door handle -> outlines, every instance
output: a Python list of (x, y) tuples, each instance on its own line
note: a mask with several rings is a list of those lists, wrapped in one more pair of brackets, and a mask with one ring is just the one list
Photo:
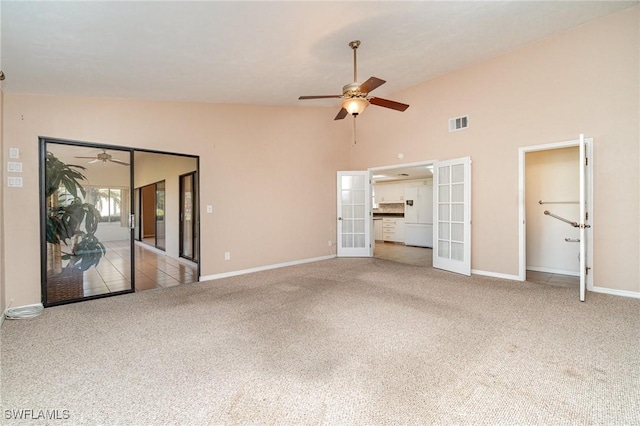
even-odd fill
[(134, 214), (130, 214), (129, 219), (129, 227), (130, 229), (134, 229), (135, 225), (135, 216)]
[(338, 220), (342, 220), (342, 217), (338, 217)]

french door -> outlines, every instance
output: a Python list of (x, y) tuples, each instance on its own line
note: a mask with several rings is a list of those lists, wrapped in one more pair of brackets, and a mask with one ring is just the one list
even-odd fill
[(470, 157), (462, 158), (434, 163), (434, 232), (433, 267), (469, 276), (471, 272), (471, 164)]
[(133, 170), (133, 150), (103, 145), (40, 138), (41, 176), (41, 253), (42, 301), (44, 306), (51, 306), (80, 300), (130, 292), (134, 291), (133, 226), (130, 213), (133, 207), (131, 194)]
[(371, 218), (370, 214), (371, 206), (369, 171), (344, 171), (337, 174), (337, 256), (342, 257), (371, 257)]

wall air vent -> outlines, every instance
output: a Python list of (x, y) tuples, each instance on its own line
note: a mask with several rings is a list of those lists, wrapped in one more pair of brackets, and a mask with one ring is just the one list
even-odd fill
[(449, 132), (460, 130), (468, 128), (468, 115), (464, 115), (466, 116), (457, 117), (449, 119)]

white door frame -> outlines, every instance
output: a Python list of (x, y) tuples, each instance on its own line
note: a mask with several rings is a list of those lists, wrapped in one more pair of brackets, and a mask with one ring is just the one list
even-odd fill
[[(367, 169), (369, 173), (369, 182), (370, 188), (369, 193), (371, 197), (373, 193), (372, 188), (373, 183), (373, 176), (378, 172), (382, 172), (391, 170), (404, 168), (411, 167), (417, 167), (433, 165), (435, 163), (439, 161), (435, 159), (433, 160), (428, 160), (416, 162), (391, 165), (385, 166), (371, 167)], [(375, 242), (375, 238), (373, 236), (371, 239), (370, 257), (374, 257)], [(374, 228), (373, 221), (373, 215), (371, 211), (370, 218), (370, 228), (372, 233)], [(373, 209), (373, 204), (371, 201), (371, 209)]]
[[(519, 273), (518, 277), (520, 281), (526, 281), (526, 216), (525, 193), (526, 180), (525, 171), (525, 159), (526, 153), (580, 146), (580, 139), (568, 141), (524, 147), (519, 148)], [(590, 207), (589, 216), (590, 223), (593, 223), (593, 159), (593, 138), (585, 138), (588, 163), (586, 170), (588, 176), (587, 203)], [(593, 228), (587, 228), (586, 231), (588, 235), (587, 239), (588, 243), (587, 252), (590, 265), (593, 265)], [(587, 274), (587, 290), (593, 290), (593, 273)]]

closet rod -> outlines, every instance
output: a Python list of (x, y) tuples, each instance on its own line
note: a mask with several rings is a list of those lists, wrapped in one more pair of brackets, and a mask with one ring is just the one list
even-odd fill
[(579, 204), (579, 201), (547, 201), (539, 200), (539, 203), (540, 205), (545, 204)]
[(564, 222), (569, 224), (574, 227), (579, 227), (579, 225), (575, 222), (573, 222), (569, 220), (556, 215), (552, 213), (547, 210), (545, 210), (543, 214), (548, 215)]

